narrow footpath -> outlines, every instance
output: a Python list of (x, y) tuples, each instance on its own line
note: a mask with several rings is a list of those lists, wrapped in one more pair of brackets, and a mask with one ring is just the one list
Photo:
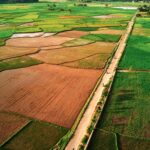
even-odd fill
[(116, 72), (117, 67), (125, 48), (127, 40), (132, 30), (136, 16), (136, 13), (132, 18), (128, 25), (126, 32), (122, 37), (119, 43), (118, 49), (117, 49), (115, 54), (109, 66), (100, 83), (91, 101), (84, 114), (84, 115), (81, 120), (74, 134), (74, 135), (68, 144), (66, 148), (66, 150), (78, 150), (79, 146), (80, 145), (83, 138), (87, 131), (87, 129), (89, 126), (91, 122), (91, 120), (95, 111), (97, 104), (102, 97), (103, 91), (105, 89), (105, 85), (107, 85), (114, 76)]

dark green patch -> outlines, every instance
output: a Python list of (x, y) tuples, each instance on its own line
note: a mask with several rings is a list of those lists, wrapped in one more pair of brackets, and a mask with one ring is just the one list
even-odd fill
[[(101, 119), (98, 124), (98, 128), (100, 128), (104, 129), (108, 131), (114, 132), (130, 136), (139, 137), (144, 137), (145, 130), (142, 130), (149, 124), (150, 120), (150, 116), (149, 118), (150, 111), (149, 107), (150, 103), (150, 85), (149, 87), (150, 79), (150, 73), (146, 72), (139, 72), (137, 73), (117, 73), (113, 86), (112, 90), (105, 106)], [(125, 117), (129, 119), (128, 124), (123, 125), (119, 125), (119, 126), (112, 123), (114, 116), (121, 117), (119, 118), (123, 118)], [(121, 96), (117, 96), (121, 94), (121, 93), (125, 94), (120, 97)]]
[(150, 42), (149, 44), (150, 40), (150, 37), (142, 36), (130, 36), (128, 43), (123, 56), (119, 65), (119, 68), (124, 69), (130, 69), (143, 70), (150, 69)]
[(99, 42), (97, 41), (111, 42), (118, 42), (120, 38), (120, 35), (116, 35), (102, 34), (90, 34), (88, 35), (82, 37), (82, 38), (90, 40), (96, 41)]
[(137, 138), (125, 136), (120, 135), (119, 137), (118, 135), (119, 140), (118, 138), (119, 144), (119, 148), (122, 150), (131, 150), (129, 149), (136, 150), (146, 150), (150, 149), (150, 140), (142, 138)]
[(21, 57), (7, 60), (3, 61), (0, 61), (0, 71), (12, 69), (21, 68), (30, 66), (39, 64), (43, 63), (41, 61), (34, 59), (30, 57), (24, 56), (25, 57)]
[(9, 149), (17, 150), (15, 149), (22, 150), (28, 150), (26, 149), (35, 150), (47, 150), (53, 147), (59, 140), (61, 138), (67, 133), (68, 129), (54, 125), (47, 123), (37, 121), (33, 121), (28, 125), (16, 135), (5, 144), (4, 145), (2, 148)]
[(117, 148), (116, 142), (116, 138), (114, 134), (112, 133), (106, 132), (102, 130), (96, 129), (94, 132), (94, 133), (88, 147), (88, 150), (116, 150)]
[(77, 28), (73, 28), (73, 30), (84, 31), (95, 31), (99, 29), (99, 27), (79, 27)]
[(109, 27), (109, 29), (121, 30), (125, 30), (126, 28), (126, 26), (111, 26), (113, 27)]

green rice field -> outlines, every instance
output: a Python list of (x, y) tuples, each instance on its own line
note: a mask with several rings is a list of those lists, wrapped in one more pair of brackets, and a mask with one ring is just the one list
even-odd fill
[[(149, 87), (150, 79), (150, 73), (146, 72), (143, 73), (139, 72), (134, 72), (132, 73), (117, 73), (112, 89), (112, 90), (107, 101), (101, 117), (99, 121), (93, 137), (88, 148), (93, 147), (93, 149), (97, 149), (100, 147), (103, 149), (109, 149), (111, 148), (105, 146), (105, 142), (110, 144), (114, 144), (114, 145), (110, 147), (115, 147), (112, 149), (116, 149), (115, 146), (115, 142), (118, 141), (118, 147), (123, 147), (120, 149), (128, 149), (132, 148), (135, 150), (146, 150), (146, 148), (149, 148), (150, 141), (149, 130), (149, 121), (150, 123), (149, 112), (150, 97), (149, 93), (150, 89)], [(109, 137), (110, 138), (104, 138), (102, 137), (104, 133)], [(103, 133), (98, 133), (100, 132), (105, 132)], [(116, 137), (116, 141), (114, 140)], [(101, 140), (102, 142), (99, 141)]]
[(119, 69), (139, 70), (145, 70), (150, 69), (150, 27), (150, 18), (149, 16), (145, 16), (147, 17), (137, 18), (132, 34), (129, 39), (127, 45), (125, 52), (119, 65)]

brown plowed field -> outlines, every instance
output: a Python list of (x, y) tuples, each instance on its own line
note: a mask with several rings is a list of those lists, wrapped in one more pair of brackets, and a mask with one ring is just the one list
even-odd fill
[(6, 45), (10, 46), (23, 47), (27, 47), (31, 48), (32, 47), (36, 47), (38, 48), (43, 47), (54, 46), (62, 44), (68, 41), (73, 40), (73, 38), (66, 37), (54, 36), (50, 36), (48, 37), (42, 37), (26, 38), (13, 38), (6, 41)]
[(97, 54), (110, 54), (115, 47), (116, 45), (115, 43), (103, 42), (99, 42), (91, 44), (82, 46), (74, 47), (61, 48), (59, 49), (47, 51), (42, 51), (36, 54), (32, 55), (32, 57), (43, 61), (47, 63), (54, 64), (60, 64), (75, 61), (81, 59)]
[(73, 31), (74, 30), (70, 31), (62, 32), (56, 35), (58, 35), (64, 37), (77, 38), (81, 38), (79, 37), (84, 36), (90, 33), (83, 31), (75, 31), (77, 30)]
[(85, 103), (91, 92), (97, 80), (100, 76), (102, 72), (100, 69), (99, 71), (93, 70), (75, 69), (71, 68), (55, 66), (53, 65), (44, 64), (25, 68), (12, 70), (10, 71), (5, 71), (0, 73), (0, 110), (16, 112), (24, 115), (46, 121), (50, 122), (69, 128), (72, 126), (77, 116)]
[(1, 144), (5, 141), (11, 136), (21, 129), (24, 126), (30, 121), (25, 118), (19, 117), (21, 116), (14, 115), (10, 113), (4, 112), (0, 112), (0, 144)]
[(36, 48), (30, 48), (16, 47), (7, 46), (4, 46), (0, 47), (0, 60), (1, 60), (14, 57), (21, 56), (28, 54), (30, 54), (38, 51), (38, 49)]

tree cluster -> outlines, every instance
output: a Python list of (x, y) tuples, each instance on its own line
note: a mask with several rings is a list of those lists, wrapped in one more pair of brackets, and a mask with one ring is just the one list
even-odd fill
[(1, 4), (6, 3), (27, 3), (34, 2), (38, 2), (38, 0), (0, 0), (0, 2)]

